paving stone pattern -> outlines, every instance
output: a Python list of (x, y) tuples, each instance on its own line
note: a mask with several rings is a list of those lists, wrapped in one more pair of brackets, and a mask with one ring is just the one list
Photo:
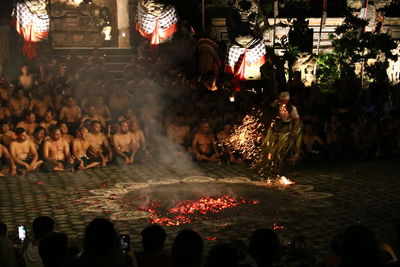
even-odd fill
[[(304, 235), (309, 239), (319, 257), (329, 253), (329, 243), (334, 234), (342, 230), (345, 226), (359, 222), (371, 226), (380, 241), (394, 242), (394, 224), (400, 217), (400, 161), (395, 159), (347, 164), (312, 164), (300, 166), (287, 170), (282, 174), (295, 181), (297, 186), (313, 188), (306, 197), (291, 190), (266, 189), (264, 196), (262, 189), (243, 188), (241, 193), (248, 191), (248, 197), (257, 197), (262, 203), (255, 208), (229, 211), (224, 217), (189, 225), (165, 226), (168, 235), (166, 247), (170, 248), (176, 234), (180, 229), (189, 228), (197, 230), (205, 240), (206, 249), (218, 242), (240, 239), (247, 241), (252, 231), (261, 227), (283, 226), (283, 229), (276, 229), (282, 241), (292, 239), (297, 235)], [(169, 166), (152, 163), (145, 163), (122, 168), (112, 166), (101, 169), (81, 171), (74, 173), (36, 173), (21, 177), (0, 177), (0, 220), (7, 224), (11, 232), (16, 230), (17, 225), (27, 225), (29, 230), (32, 220), (39, 215), (48, 215), (56, 219), (56, 228), (74, 238), (81, 238), (86, 224), (96, 217), (108, 217), (109, 214), (81, 212), (85, 207), (85, 203), (78, 203), (74, 200), (91, 196), (89, 190), (111, 188), (117, 183), (146, 182), (150, 180), (179, 179), (199, 175), (215, 178), (244, 177), (258, 179), (253, 172), (239, 165), (219, 165), (211, 163), (197, 164), (184, 167)], [(146, 220), (114, 221), (120, 233), (130, 234), (134, 249), (140, 249), (140, 231), (149, 224)], [(321, 199), (319, 195), (327, 193), (327, 198)]]

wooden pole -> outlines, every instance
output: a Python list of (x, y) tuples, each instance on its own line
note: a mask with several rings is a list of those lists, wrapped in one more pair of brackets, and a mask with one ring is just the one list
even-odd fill
[(204, 34), (205, 31), (205, 0), (202, 0), (202, 30)]
[[(322, 14), (321, 19), (319, 30), (318, 40), (317, 45), (317, 49), (316, 54), (318, 59), (319, 54), (320, 46), (322, 35), (322, 30), (324, 26), (325, 22), (327, 18), (327, 1), (329, 0), (324, 0), (323, 5), (323, 10)], [(317, 65), (316, 63), (314, 66), (313, 74), (316, 75)]]

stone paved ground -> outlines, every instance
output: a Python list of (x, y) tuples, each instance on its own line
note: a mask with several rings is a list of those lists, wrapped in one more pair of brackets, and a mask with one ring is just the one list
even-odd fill
[[(222, 216), (214, 219), (189, 225), (165, 227), (168, 235), (167, 246), (169, 248), (177, 231), (189, 227), (198, 231), (205, 240), (205, 246), (209, 247), (217, 242), (238, 239), (247, 240), (251, 232), (260, 227), (271, 227), (275, 224), (284, 228), (276, 230), (282, 240), (289, 240), (299, 233), (309, 238), (320, 257), (328, 252), (330, 238), (347, 225), (359, 222), (371, 226), (380, 240), (394, 242), (394, 223), (400, 219), (400, 160), (394, 159), (350, 164), (334, 164), (302, 165), (282, 173), (296, 182), (294, 189), (283, 190), (263, 188), (246, 185), (235, 185), (238, 194), (261, 201), (260, 205), (239, 209), (233, 209)], [(85, 225), (96, 216), (110, 216), (110, 214), (93, 213), (81, 211), (88, 205), (75, 200), (92, 196), (89, 190), (113, 188), (116, 183), (125, 183), (146, 182), (150, 180), (181, 179), (191, 176), (205, 176), (214, 178), (245, 177), (255, 179), (254, 174), (241, 166), (220, 166), (213, 164), (203, 164), (180, 167), (162, 166), (148, 163), (119, 169), (114, 166), (101, 169), (82, 171), (74, 173), (31, 174), (25, 177), (0, 177), (0, 220), (5, 222), (12, 232), (20, 224), (28, 225), (37, 215), (49, 215), (56, 219), (57, 229), (66, 233), (71, 237), (78, 238), (82, 236)], [(140, 231), (148, 224), (146, 220), (136, 220), (114, 221), (120, 233), (130, 233), (134, 248), (140, 248)], [(175, 194), (171, 184), (171, 197)]]

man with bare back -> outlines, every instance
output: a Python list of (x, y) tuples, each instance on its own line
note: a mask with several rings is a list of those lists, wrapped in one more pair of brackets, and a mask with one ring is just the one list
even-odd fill
[(10, 154), (12, 159), (16, 165), (18, 174), (23, 175), (29, 172), (37, 170), (39, 166), (44, 162), (38, 159), (38, 154), (36, 149), (33, 143), (29, 138), (24, 128), (16, 128), (15, 132), (17, 139), (10, 143)]
[(100, 156), (102, 161), (102, 167), (106, 166), (107, 162), (111, 162), (113, 155), (111, 147), (108, 141), (106, 136), (102, 133), (102, 129), (101, 124), (99, 121), (93, 121), (91, 124), (91, 130), (89, 134), (88, 135), (87, 140), (92, 147), (93, 149), (94, 157)]
[(66, 140), (62, 138), (62, 134), (60, 128), (57, 126), (50, 126), (50, 140), (45, 141), (43, 149), (43, 158), (45, 161), (43, 165), (43, 169), (45, 172), (58, 171), (74, 171), (74, 160), (71, 155), (69, 146)]
[(79, 161), (79, 165), (78, 168), (82, 170), (92, 168), (100, 165), (101, 163), (101, 158), (99, 157), (94, 157), (90, 154), (95, 154), (95, 152), (89, 153), (89, 151), (93, 149), (87, 140), (88, 135), (89, 133), (88, 129), (84, 127), (80, 127), (77, 131), (77, 138), (73, 141), (72, 145), (72, 149), (74, 157)]
[(196, 160), (203, 161), (207, 161), (216, 162), (220, 161), (217, 145), (215, 141), (214, 137), (207, 121), (201, 121), (197, 131), (194, 135), (192, 143), (192, 149)]
[(116, 154), (115, 160), (118, 165), (129, 164), (134, 163), (135, 159), (136, 150), (137, 150), (135, 142), (135, 138), (133, 134), (129, 130), (129, 126), (127, 121), (124, 120), (119, 123), (120, 127), (120, 131), (118, 133), (114, 134), (112, 138), (113, 142), (113, 146), (115, 150)]

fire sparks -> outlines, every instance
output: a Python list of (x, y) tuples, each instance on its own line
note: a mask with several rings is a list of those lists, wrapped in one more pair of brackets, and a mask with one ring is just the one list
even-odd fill
[(260, 145), (262, 141), (262, 133), (265, 131), (264, 126), (260, 119), (263, 115), (261, 111), (253, 110), (254, 115), (246, 115), (244, 119), (242, 124), (235, 126), (232, 134), (229, 141), (233, 148), (233, 149), (242, 153), (245, 159), (247, 159), (253, 162), (257, 160), (261, 152)]
[(206, 215), (219, 213), (226, 209), (236, 207), (243, 204), (252, 205), (256, 205), (260, 203), (258, 200), (247, 200), (241, 197), (233, 197), (226, 195), (224, 195), (218, 198), (210, 197), (202, 197), (196, 200), (189, 200), (181, 201), (174, 207), (168, 210), (167, 211), (165, 217), (159, 211), (161, 206), (158, 201), (151, 202), (147, 210), (150, 214), (149, 222), (169, 226), (176, 226), (190, 223), (206, 219), (208, 219), (203, 217)]

